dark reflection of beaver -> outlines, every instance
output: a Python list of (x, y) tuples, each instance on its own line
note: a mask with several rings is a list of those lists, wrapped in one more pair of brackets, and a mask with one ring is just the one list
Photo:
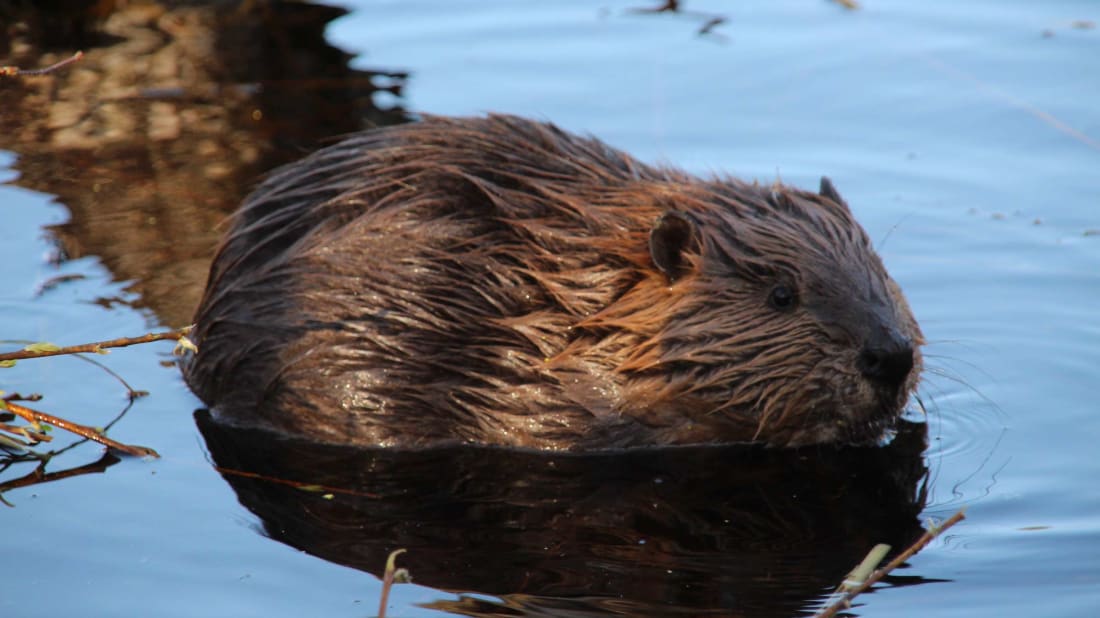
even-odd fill
[(226, 418), (330, 442), (417, 446), (452, 441), (570, 449), (755, 440), (776, 446), (874, 442), (893, 424), (919, 378), (921, 334), (904, 298), (829, 180), (822, 179), (820, 194), (723, 178), (703, 180), (674, 169), (649, 167), (595, 140), (576, 137), (549, 125), (506, 116), (477, 119), (428, 118), (419, 123), (364, 133), (279, 170), (256, 190), (238, 213), (213, 264), (194, 333), (199, 352), (185, 368), (188, 383)]
[[(722, 616), (787, 617), (807, 614), (877, 542), (902, 550), (922, 533), (919, 517), (926, 496), (925, 425), (900, 421), (896, 438), (883, 448), (768, 449), (750, 445), (713, 445), (671, 448), (645, 448), (613, 453), (559, 453), (467, 446), (418, 449), (364, 448), (322, 444), (219, 423), (203, 410), (195, 416), (212, 458), (245, 507), (259, 518), (264, 535), (323, 559), (379, 575), (391, 550), (408, 549), (397, 562), (411, 571), (415, 583), (443, 590), (493, 595), (500, 599), (418, 594), (421, 599), (437, 598), (429, 607), (467, 616)], [(925, 581), (910, 574), (894, 583), (916, 584)]]

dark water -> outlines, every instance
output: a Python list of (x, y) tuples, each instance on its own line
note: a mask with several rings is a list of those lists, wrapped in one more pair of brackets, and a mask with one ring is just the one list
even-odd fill
[[(859, 602), (855, 616), (1093, 616), (1100, 608), (1100, 493), (1096, 491), (1100, 328), (1100, 35), (1100, 7), (1091, 1), (934, 3), (867, 1), (854, 13), (817, 0), (687, 4), (689, 15), (631, 14), (632, 3), (360, 2), (348, 16), (296, 3), (240, 14), (237, 6), (131, 7), (108, 18), (0, 10), (0, 19), (30, 24), (0, 44), (1, 64), (31, 65), (85, 48), (87, 60), (59, 75), (0, 83), (0, 211), (4, 225), (0, 338), (69, 344), (124, 336), (187, 323), (220, 221), (263, 170), (307, 151), (332, 135), (404, 119), (404, 110), (451, 114), (503, 111), (550, 119), (568, 129), (593, 133), (643, 159), (813, 187), (822, 173), (833, 177), (907, 293), (929, 341), (922, 397), (929, 414), (886, 449), (803, 453), (710, 449), (559, 459), (487, 449), (416, 454), (342, 451), (220, 430), (192, 413), (200, 404), (182, 385), (166, 343), (124, 349), (94, 358), (149, 395), (136, 400), (109, 435), (158, 449), (161, 460), (103, 461), (101, 447), (84, 444), (55, 456), (41, 472), (56, 473), (98, 462), (101, 471), (29, 485), (36, 465), (17, 462), (0, 470), (5, 508), (2, 616), (375, 615), (384, 554), (399, 546), (417, 584), (394, 587), (389, 615), (703, 615), (783, 616), (811, 607), (875, 541), (902, 545), (920, 532), (922, 521), (968, 507), (968, 518)], [(127, 389), (100, 368), (76, 358), (56, 358), (0, 369), (0, 390), (45, 395), (33, 406), (92, 425), (106, 425), (128, 406)], [(325, 488), (308, 492), (270, 479), (310, 482)], [(696, 32), (716, 15), (727, 19), (706, 36)]]

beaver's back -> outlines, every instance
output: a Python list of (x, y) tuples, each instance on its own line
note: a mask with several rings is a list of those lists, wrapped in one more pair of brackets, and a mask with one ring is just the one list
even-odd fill
[[(201, 398), (224, 415), (335, 441), (406, 444), (448, 439), (512, 440), (510, 425), (542, 425), (547, 436), (570, 431), (566, 402), (550, 416), (535, 408), (544, 360), (580, 334), (569, 326), (603, 307), (642, 276), (623, 253), (626, 237), (641, 236), (657, 210), (611, 203), (609, 198), (643, 178), (664, 179), (668, 176), (591, 140), (574, 138), (550, 126), (497, 115), (487, 119), (459, 121), (431, 118), (416, 124), (365, 133), (275, 172), (243, 205), (213, 263), (208, 289), (195, 319), (199, 352), (186, 366), (187, 381)], [(592, 194), (551, 194), (563, 185), (588, 186)]]

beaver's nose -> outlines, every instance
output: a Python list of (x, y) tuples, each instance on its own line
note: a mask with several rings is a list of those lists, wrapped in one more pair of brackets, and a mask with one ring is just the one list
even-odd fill
[(903, 337), (890, 337), (888, 341), (881, 341), (866, 345), (860, 354), (856, 365), (865, 377), (887, 385), (899, 387), (907, 378), (914, 365), (914, 353), (912, 341)]

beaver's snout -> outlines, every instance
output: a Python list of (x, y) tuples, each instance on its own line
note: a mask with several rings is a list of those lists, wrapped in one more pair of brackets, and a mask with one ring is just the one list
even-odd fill
[(894, 332), (880, 340), (865, 345), (857, 360), (857, 367), (865, 377), (895, 392), (907, 382), (914, 367), (914, 346), (912, 340)]

